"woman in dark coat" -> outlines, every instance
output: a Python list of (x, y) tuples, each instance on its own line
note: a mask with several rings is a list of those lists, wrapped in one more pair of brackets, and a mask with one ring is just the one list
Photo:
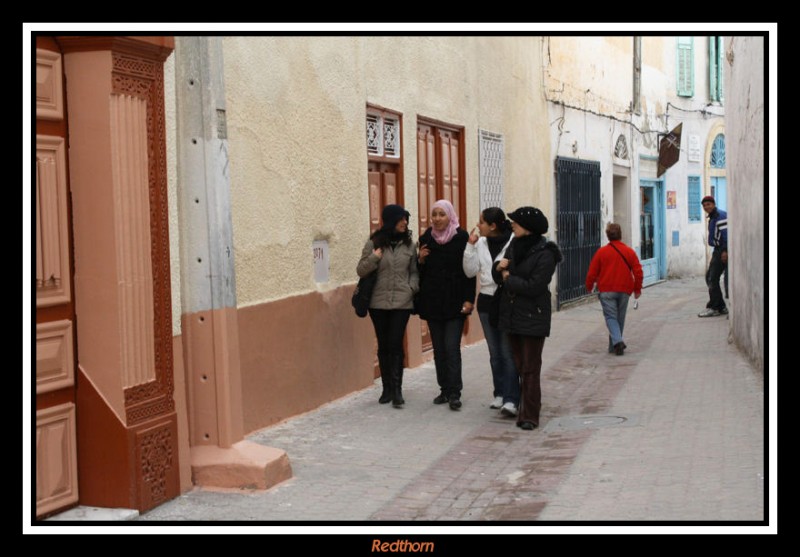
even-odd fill
[(476, 291), (476, 279), (464, 275), (462, 261), (469, 234), (459, 227), (458, 217), (451, 203), (446, 200), (440, 200), (433, 204), (431, 212), (431, 225), (420, 238), (419, 261), (420, 291), (417, 310), (421, 318), (427, 321), (432, 341), (437, 379), (441, 393), (433, 400), (434, 404), (448, 403), (451, 410), (457, 410), (462, 406), (461, 399), (462, 382), (461, 337), (466, 317), (472, 312)]
[(499, 328), (508, 333), (516, 366), (521, 378), (521, 405), (517, 418), (517, 426), (527, 431), (538, 427), (541, 404), (540, 378), (542, 361), (541, 357), (545, 339), (550, 334), (551, 316), (551, 294), (548, 287), (557, 265), (563, 258), (558, 246), (543, 236), (548, 228), (548, 221), (541, 211), (533, 207), (522, 207), (507, 215), (512, 221), (514, 238), (506, 251), (505, 257), (498, 263), (493, 271), (493, 276), (498, 283), (503, 285), (500, 306)]

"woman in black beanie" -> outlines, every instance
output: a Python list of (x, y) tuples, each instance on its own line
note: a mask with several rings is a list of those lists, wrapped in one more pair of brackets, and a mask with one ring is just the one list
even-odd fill
[(532, 430), (538, 426), (541, 406), (541, 395), (540, 378), (542, 361), (541, 357), (545, 339), (550, 334), (551, 316), (551, 294), (548, 287), (557, 265), (563, 258), (558, 246), (543, 236), (548, 228), (548, 221), (541, 211), (533, 207), (522, 207), (507, 215), (512, 221), (514, 238), (506, 251), (505, 256), (493, 269), (493, 277), (498, 284), (503, 284), (500, 306), (499, 328), (508, 334), (516, 366), (521, 378), (521, 403), (517, 419), (517, 426), (525, 430)]
[(369, 307), (369, 314), (374, 327), (378, 343), (378, 358), (383, 388), (379, 403), (384, 404), (391, 401), (394, 408), (403, 407), (402, 385), (404, 357), (403, 338), (413, 306), (413, 298), (419, 287), (416, 251), (412, 241), (412, 234), (408, 226), (410, 214), (400, 205), (391, 204), (384, 207), (382, 214), (382, 227), (374, 232), (363, 248), (362, 255), (357, 267), (358, 277), (364, 277), (373, 272), (378, 272)]

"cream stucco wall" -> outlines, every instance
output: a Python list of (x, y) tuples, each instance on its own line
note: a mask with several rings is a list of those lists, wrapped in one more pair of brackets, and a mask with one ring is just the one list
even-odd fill
[[(464, 127), (467, 206), (469, 224), (478, 217), (478, 128), (505, 135), (506, 207), (524, 204), (551, 205), (549, 144), (545, 134), (547, 115), (539, 84), (540, 38), (531, 37), (334, 37), (225, 37), (223, 47), (227, 108), (238, 305), (244, 306), (315, 290), (327, 290), (356, 281), (355, 265), (368, 232), (367, 161), (365, 137), (365, 114), (367, 102), (403, 113), (404, 204), (417, 219), (416, 154), (416, 123), (418, 115)], [(330, 253), (330, 282), (315, 284), (311, 244), (315, 240), (328, 240)]]

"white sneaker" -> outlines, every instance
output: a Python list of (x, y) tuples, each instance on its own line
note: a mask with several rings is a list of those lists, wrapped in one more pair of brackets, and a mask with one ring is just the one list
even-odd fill
[(498, 409), (502, 407), (503, 405), (503, 398), (500, 396), (494, 398), (493, 402), (490, 404), (490, 408), (494, 409)]
[(506, 402), (508, 403), (503, 404), (501, 408), (501, 414), (512, 417), (517, 416), (518, 412), (517, 408), (515, 404), (511, 402)]

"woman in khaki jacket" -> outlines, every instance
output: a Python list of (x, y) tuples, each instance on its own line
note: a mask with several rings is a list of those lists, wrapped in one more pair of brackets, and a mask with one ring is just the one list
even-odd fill
[(410, 215), (402, 206), (393, 204), (385, 206), (382, 212), (382, 227), (376, 231), (365, 244), (357, 269), (358, 277), (364, 277), (373, 272), (378, 272), (369, 308), (369, 314), (374, 327), (378, 343), (378, 358), (383, 388), (379, 403), (384, 404), (391, 401), (394, 408), (403, 407), (402, 384), (404, 356), (403, 340), (406, 328), (413, 306), (413, 298), (419, 287), (416, 250), (412, 242), (412, 234), (408, 227)]

